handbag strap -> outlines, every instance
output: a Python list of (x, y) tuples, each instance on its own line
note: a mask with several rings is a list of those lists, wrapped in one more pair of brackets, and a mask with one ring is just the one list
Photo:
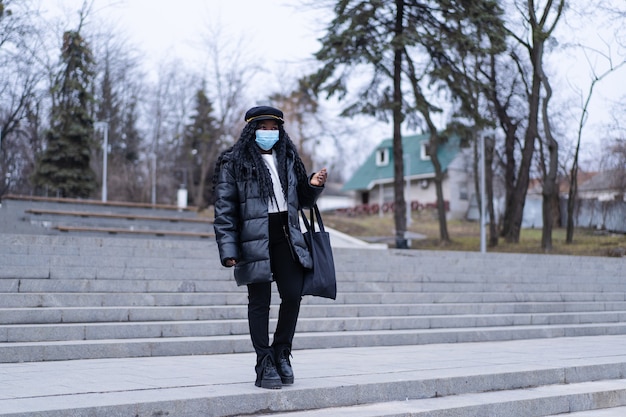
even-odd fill
[(306, 228), (309, 232), (315, 232), (315, 219), (317, 219), (318, 227), (321, 232), (326, 232), (324, 227), (319, 209), (316, 203), (310, 209), (310, 215), (309, 213), (310, 223), (302, 209), (300, 209), (300, 213), (304, 224)]
[[(322, 232), (325, 232), (325, 230), (321, 215), (321, 214), (317, 205), (316, 203), (311, 209), (311, 217), (313, 213), (313, 211), (315, 212), (315, 216), (317, 220), (318, 225), (318, 229)], [(312, 223), (313, 225), (313, 220)]]

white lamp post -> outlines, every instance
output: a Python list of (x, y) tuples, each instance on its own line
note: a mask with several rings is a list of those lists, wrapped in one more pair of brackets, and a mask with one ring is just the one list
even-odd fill
[(102, 128), (104, 137), (103, 144), (103, 167), (102, 190), (102, 202), (107, 202), (107, 173), (108, 151), (108, 122), (97, 122), (93, 124), (97, 129)]
[(411, 168), (411, 154), (404, 154), (405, 164), (405, 192), (406, 198), (405, 196), (406, 204), (406, 220), (407, 226), (410, 226), (412, 222), (411, 215), (411, 206), (410, 202), (411, 192), (410, 178)]
[(156, 183), (157, 179), (156, 175), (157, 161), (157, 156), (155, 152), (152, 152), (148, 155), (151, 160), (152, 170), (151, 168), (152, 173), (151, 196), (151, 203), (153, 206), (156, 205)]
[(485, 170), (485, 134), (481, 133), (479, 136), (479, 152), (480, 154), (479, 159), (480, 163), (479, 167), (480, 183), (479, 182), (480, 190), (480, 252), (482, 253), (486, 253), (486, 232), (485, 228), (486, 222), (486, 202), (485, 189), (486, 185)]

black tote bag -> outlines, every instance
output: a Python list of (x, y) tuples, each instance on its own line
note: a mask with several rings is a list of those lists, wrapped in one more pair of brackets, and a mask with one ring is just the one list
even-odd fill
[[(336, 299), (336, 276), (333, 256), (331, 247), (329, 234), (325, 231), (321, 216), (316, 204), (310, 210), (310, 224), (301, 208), (300, 212), (307, 231), (303, 233), (309, 248), (313, 262), (313, 269), (305, 269), (303, 285), (302, 291), (302, 295), (310, 295), (333, 299)], [(315, 219), (317, 219), (318, 231), (315, 231)]]

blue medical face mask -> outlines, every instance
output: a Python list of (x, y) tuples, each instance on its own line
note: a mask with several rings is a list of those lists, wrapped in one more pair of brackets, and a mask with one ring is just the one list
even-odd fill
[(256, 142), (258, 146), (262, 149), (266, 151), (270, 150), (276, 143), (279, 139), (279, 130), (256, 130)]

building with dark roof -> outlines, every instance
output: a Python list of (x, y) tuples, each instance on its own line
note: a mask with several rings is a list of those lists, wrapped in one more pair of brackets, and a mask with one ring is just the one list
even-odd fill
[[(394, 160), (392, 139), (384, 139), (374, 150), (344, 185), (342, 190), (354, 192), (355, 200), (355, 207), (365, 206), (371, 209), (389, 211), (394, 200)], [(469, 155), (461, 149), (460, 140), (457, 136), (450, 136), (447, 141), (439, 146), (437, 152), (445, 178), (442, 184), (444, 197), (450, 218), (463, 218), (467, 213), (474, 189)], [(402, 140), (404, 155), (405, 179), (408, 183), (406, 200), (413, 210), (435, 205), (437, 200), (434, 183), (435, 171), (430, 157), (428, 133), (419, 135), (404, 136)]]

